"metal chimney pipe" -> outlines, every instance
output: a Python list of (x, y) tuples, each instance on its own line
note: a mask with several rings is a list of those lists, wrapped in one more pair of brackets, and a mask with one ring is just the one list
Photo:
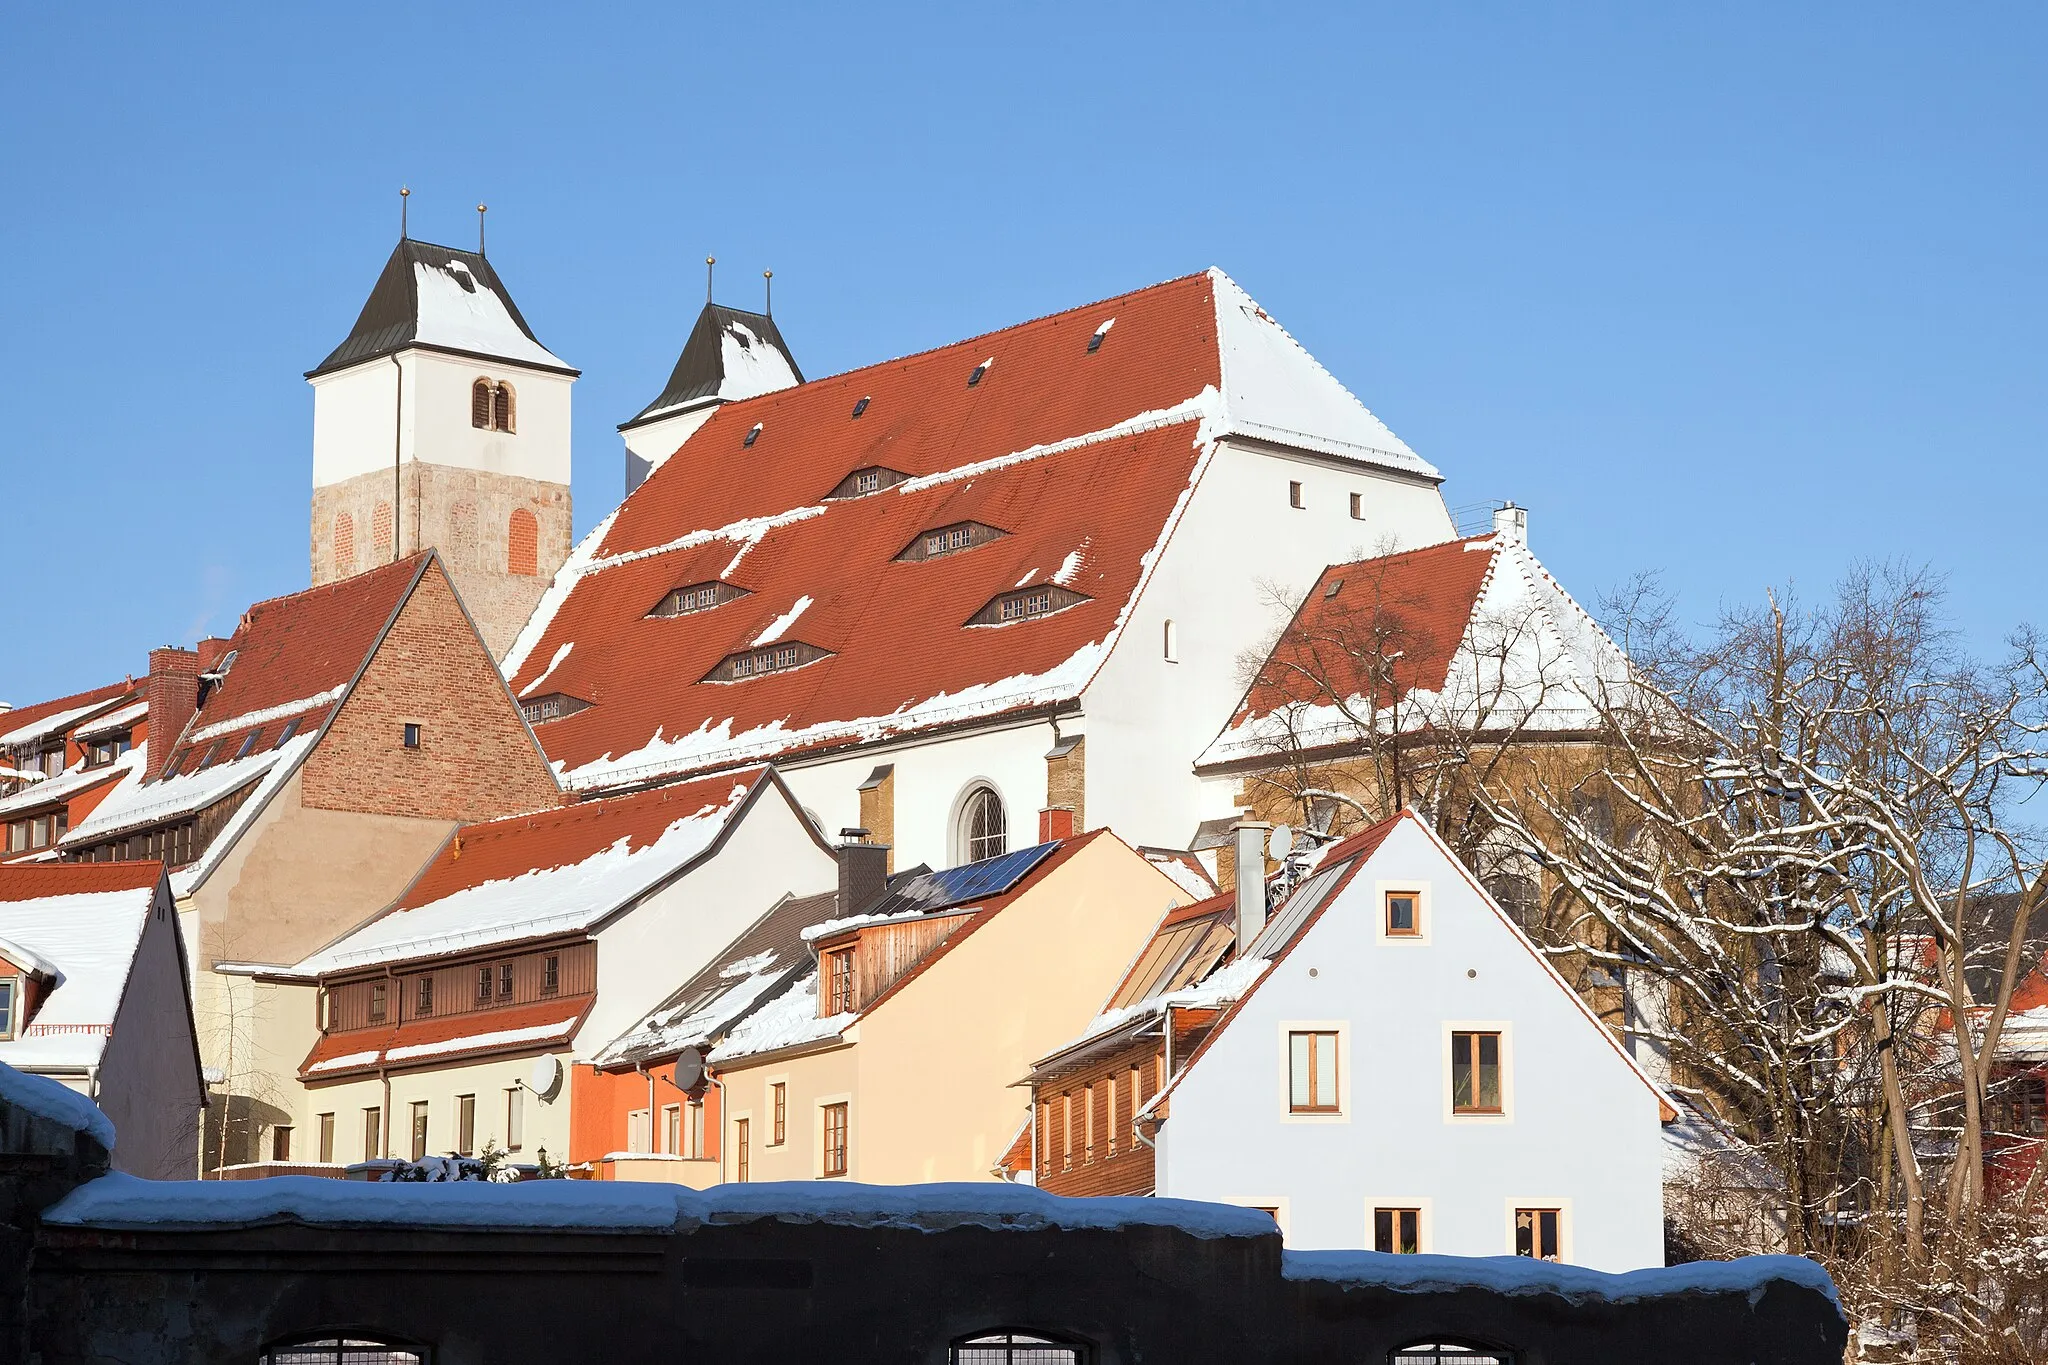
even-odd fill
[(1265, 868), (1266, 840), (1272, 826), (1265, 822), (1242, 820), (1232, 826), (1234, 861), (1233, 869), (1236, 918), (1236, 953), (1245, 954), (1264, 926), (1266, 914), (1266, 887)]

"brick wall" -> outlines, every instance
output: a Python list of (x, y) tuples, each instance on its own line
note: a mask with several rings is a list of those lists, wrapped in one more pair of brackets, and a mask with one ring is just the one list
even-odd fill
[(894, 855), (895, 834), (894, 827), (894, 764), (878, 766), (879, 778), (873, 777), (861, 787), (859, 794), (861, 828), (869, 830), (869, 841), (890, 846), (887, 868), (890, 873), (895, 872)]
[[(463, 615), (452, 586), (437, 564), (430, 564), (370, 664), (304, 767), (303, 801), (309, 807), (436, 819), (479, 820), (556, 805), (562, 797), (492, 662)], [(410, 722), (421, 726), (419, 748), (405, 748), (402, 729)]]
[(173, 647), (164, 647), (150, 651), (146, 697), (149, 732), (158, 738), (149, 745), (145, 778), (157, 777), (167, 761), (174, 742), (196, 709), (199, 667), (197, 652)]
[(1046, 807), (1068, 807), (1073, 813), (1073, 829), (1078, 832), (1089, 829), (1085, 816), (1085, 737), (1073, 739), (1072, 748), (1061, 754), (1047, 757), (1047, 788)]

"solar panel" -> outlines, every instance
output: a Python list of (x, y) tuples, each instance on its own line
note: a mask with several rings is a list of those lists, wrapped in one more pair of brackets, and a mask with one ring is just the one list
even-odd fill
[(934, 911), (1005, 893), (1059, 846), (1056, 840), (973, 863), (922, 875), (871, 905), (864, 913), (883, 915), (913, 910)]
[(1346, 859), (1334, 865), (1320, 869), (1294, 890), (1257, 937), (1248, 956), (1270, 957), (1281, 949), (1325, 900), (1355, 859)]

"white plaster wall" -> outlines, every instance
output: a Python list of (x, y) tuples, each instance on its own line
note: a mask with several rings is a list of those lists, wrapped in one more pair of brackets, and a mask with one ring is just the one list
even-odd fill
[(179, 950), (180, 927), (169, 894), (164, 892), (150, 911), (101, 1062), (98, 1101), (117, 1129), (114, 1169), (151, 1179), (191, 1179), (196, 1175), (196, 1136), (203, 1098), (186, 977)]
[[(1215, 453), (1116, 648), (1083, 697), (1087, 720), (1087, 823), (1109, 825), (1130, 843), (1185, 847), (1200, 820), (1232, 813), (1229, 784), (1200, 784), (1191, 772), (1196, 758), (1229, 720), (1244, 691), (1238, 656), (1271, 641), (1284, 623), (1260, 585), (1280, 584), (1296, 599), (1328, 564), (1448, 540), (1455, 532), (1438, 487), (1358, 465), (1336, 465), (1224, 443)], [(1164, 658), (1164, 622), (1175, 621), (1177, 663)], [(1291, 481), (1303, 483), (1303, 509), (1290, 506)], [(1362, 520), (1350, 516), (1350, 494), (1362, 494)]]
[[(404, 373), (403, 411), (398, 416), (399, 458), (564, 484), (570, 484), (572, 378), (498, 361), (482, 361), (411, 349), (394, 359), (385, 357), (314, 379), (314, 487), (323, 487), (374, 471), (390, 471), (393, 462), (394, 374)], [(515, 433), (488, 432), (471, 426), (471, 386), (478, 377), (510, 383), (515, 393)]]
[(578, 1055), (586, 1057), (626, 1030), (693, 975), (785, 895), (807, 896), (836, 886), (837, 860), (809, 836), (800, 812), (772, 787), (763, 792), (719, 852), (597, 935), (599, 997), (576, 1038)]
[[(1565, 1206), (1564, 1259), (1610, 1272), (1662, 1264), (1661, 1129), (1658, 1098), (1619, 1053), (1608, 1032), (1589, 1017), (1424, 832), (1410, 822), (1397, 829), (1290, 956), (1271, 973), (1174, 1092), (1160, 1157), (1159, 1195), (1284, 1206), (1288, 1245), (1301, 1248), (1369, 1248), (1368, 1203), (1427, 1207), (1424, 1250), (1461, 1255), (1511, 1255), (1514, 1206)], [(1506, 1026), (1506, 1118), (1451, 1117), (1446, 1025)], [(1349, 1036), (1340, 1051), (1341, 1118), (1304, 1120), (1288, 1114), (1283, 1048), (1290, 1027), (1337, 1027)], [(1378, 932), (1382, 889), (1390, 883), (1416, 883), (1425, 893), (1425, 942), (1388, 941)]]
[[(836, 841), (839, 830), (860, 825), (859, 787), (879, 764), (894, 764), (894, 867), (901, 869), (924, 863), (939, 869), (967, 860), (955, 846), (956, 816), (968, 787), (982, 781), (994, 786), (1004, 800), (1010, 849), (1037, 844), (1038, 815), (1046, 800), (1046, 754), (1055, 742), (1051, 725), (1042, 719), (999, 730), (974, 732), (882, 749), (866, 749), (851, 757), (783, 768), (783, 775), (802, 804), (816, 814), (827, 837)], [(1071, 736), (1082, 731), (1062, 717), (1062, 732)]]

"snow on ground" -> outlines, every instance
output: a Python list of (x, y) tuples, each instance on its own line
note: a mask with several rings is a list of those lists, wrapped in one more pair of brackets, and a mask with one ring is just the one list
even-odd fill
[(1556, 1294), (1569, 1302), (1624, 1302), (1668, 1295), (1711, 1293), (1747, 1293), (1753, 1304), (1773, 1282), (1791, 1282), (1816, 1290), (1839, 1304), (1832, 1279), (1817, 1262), (1794, 1256), (1751, 1256), (1732, 1261), (1707, 1261), (1614, 1274), (1525, 1257), (1466, 1257), (1348, 1251), (1284, 1251), (1283, 1276), (1295, 1280), (1323, 1280), (1350, 1286), (1380, 1286), (1403, 1292), (1439, 1292), (1472, 1286), (1508, 1295)]
[(25, 1111), (38, 1117), (86, 1134), (110, 1151), (114, 1148), (116, 1136), (112, 1123), (100, 1109), (87, 1098), (54, 1080), (20, 1071), (0, 1062), (0, 1102)]
[(563, 362), (530, 337), (515, 322), (503, 299), (457, 260), (442, 266), (414, 263), (417, 305), (416, 341), (550, 368), (567, 369)]
[(466, 887), (427, 905), (387, 913), (298, 964), (298, 973), (320, 974), (348, 967), (413, 958), (429, 952), (480, 946), (587, 928), (662, 878), (690, 863), (709, 848), (749, 788), (735, 783), (725, 804), (678, 817), (658, 838), (636, 849), (626, 837), (581, 862), (529, 871), (519, 876)]
[(31, 1071), (53, 1066), (98, 1065), (122, 997), (156, 891), (153, 886), (131, 890), (52, 896), (31, 900), (0, 902), (0, 941), (16, 944), (57, 968), (58, 984), (19, 1036), (0, 1043), (0, 1062)]

